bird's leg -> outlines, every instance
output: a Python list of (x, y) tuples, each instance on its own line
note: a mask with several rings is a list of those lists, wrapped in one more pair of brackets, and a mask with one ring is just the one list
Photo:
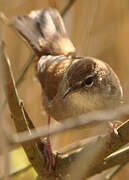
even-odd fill
[(55, 164), (55, 157), (53, 153), (52, 154), (52, 150), (50, 140), (50, 134), (49, 136), (50, 126), (51, 118), (49, 114), (48, 119), (48, 135), (44, 140), (44, 151), (46, 159), (48, 170), (50, 172), (52, 172), (53, 168), (54, 170)]

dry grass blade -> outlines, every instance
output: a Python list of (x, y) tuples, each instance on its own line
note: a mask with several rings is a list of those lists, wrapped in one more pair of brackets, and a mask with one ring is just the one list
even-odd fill
[[(17, 131), (20, 132), (25, 131), (25, 130), (29, 132), (30, 136), (31, 134), (31, 129), (34, 128), (34, 127), (28, 115), (25, 111), (23, 105), (20, 101), (19, 97), (18, 96), (17, 89), (16, 89), (12, 73), (9, 60), (5, 55), (4, 49), (3, 48), (1, 56), (1, 60), (3, 65), (3, 76), (5, 79), (4, 84), (4, 88), (10, 109)], [(45, 163), (44, 157), (41, 154), (38, 148), (36, 143), (30, 142), (32, 143), (24, 144), (26, 143), (22, 143), (24, 149), (30, 162), (37, 172), (39, 176), (43, 176), (46, 172)], [(40, 143), (40, 138), (39, 141)]]

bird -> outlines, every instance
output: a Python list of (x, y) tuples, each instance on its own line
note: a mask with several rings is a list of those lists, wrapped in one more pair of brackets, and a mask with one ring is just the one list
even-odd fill
[[(119, 79), (116, 74), (110, 66), (110, 65), (101, 60), (94, 57), (77, 56), (76, 50), (72, 42), (69, 38), (66, 31), (63, 20), (59, 13), (56, 9), (52, 8), (48, 8), (46, 9), (38, 10), (30, 12), (28, 15), (14, 17), (13, 24), (15, 28), (29, 44), (35, 52), (37, 56), (36, 69), (36, 73), (41, 86), (42, 92), (42, 98), (43, 106), (49, 117), (49, 124), (50, 122), (50, 117), (51, 117), (60, 122), (62, 122), (68, 118), (75, 119), (79, 116), (83, 114), (97, 110), (111, 109), (116, 107), (121, 104), (123, 97), (123, 93), (121, 85)], [(47, 153), (51, 155), (51, 151)], [(49, 158), (54, 162), (53, 158)]]

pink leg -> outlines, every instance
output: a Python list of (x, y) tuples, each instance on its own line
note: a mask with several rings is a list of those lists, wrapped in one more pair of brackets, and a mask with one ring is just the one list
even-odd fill
[[(44, 151), (46, 156), (47, 166), (50, 173), (54, 168), (55, 166), (55, 157), (53, 153), (52, 154), (52, 150), (50, 140), (50, 135), (48, 134), (48, 135), (44, 140), (45, 149), (44, 147), (45, 150)], [(52, 117), (48, 116), (48, 127), (49, 125), (48, 129), (48, 133), (49, 133), (50, 129), (50, 124), (51, 118)]]

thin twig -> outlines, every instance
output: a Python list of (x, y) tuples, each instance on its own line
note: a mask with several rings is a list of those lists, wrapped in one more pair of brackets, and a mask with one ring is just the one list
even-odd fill
[[(84, 127), (82, 126), (87, 125), (90, 123), (95, 121), (97, 122), (101, 122), (113, 120), (119, 118), (120, 116), (129, 115), (129, 110), (128, 112), (129, 106), (129, 105), (125, 105), (125, 106), (120, 107), (116, 109), (112, 110), (98, 111), (90, 112), (85, 115), (85, 114), (79, 117), (73, 121), (72, 119), (68, 119), (64, 121), (63, 122), (60, 126), (61, 127), (58, 127), (55, 125), (51, 128), (49, 134), (51, 135), (57, 133), (62, 132), (66, 130), (71, 129), (78, 127)], [(46, 125), (47, 126), (40, 127), (33, 130), (31, 136), (29, 134), (26, 130), (26, 132), (22, 132), (17, 135), (17, 134), (12, 136), (12, 141), (15, 143), (20, 143), (30, 141), (37, 140), (37, 138), (39, 138), (44, 137), (48, 135), (48, 131), (47, 130), (48, 126)], [(127, 120), (126, 123), (129, 124), (129, 123)], [(122, 125), (121, 128), (122, 130)], [(127, 126), (128, 128), (128, 125)]]
[(72, 6), (76, 0), (69, 0), (68, 4), (66, 6), (62, 11), (61, 14), (63, 18)]
[(18, 75), (16, 79), (16, 85), (20, 85), (19, 84), (24, 77), (26, 72), (27, 72), (27, 71), (29, 67), (32, 63), (34, 59), (35, 55), (35, 54), (36, 53), (32, 52), (29, 57), (27, 61), (25, 63)]
[(128, 162), (125, 162), (123, 163), (117, 167), (111, 172), (107, 175), (106, 176), (104, 179), (105, 180), (111, 180), (119, 171), (125, 167), (125, 164), (126, 166)]

